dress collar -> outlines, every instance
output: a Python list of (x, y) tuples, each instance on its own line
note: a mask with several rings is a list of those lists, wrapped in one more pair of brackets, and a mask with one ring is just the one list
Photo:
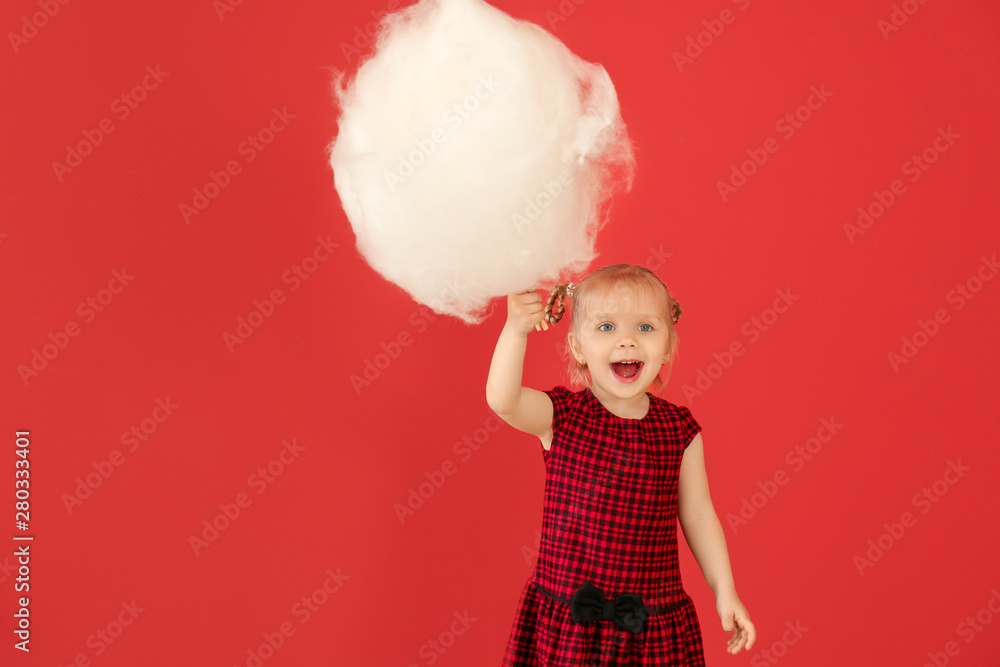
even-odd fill
[(613, 420), (619, 423), (628, 424), (641, 424), (650, 418), (654, 411), (657, 407), (656, 398), (648, 392), (645, 392), (649, 398), (649, 407), (645, 416), (637, 419), (633, 418), (626, 418), (616, 415), (600, 402), (590, 387), (586, 387), (581, 391), (583, 404), (592, 410), (595, 414), (607, 419)]

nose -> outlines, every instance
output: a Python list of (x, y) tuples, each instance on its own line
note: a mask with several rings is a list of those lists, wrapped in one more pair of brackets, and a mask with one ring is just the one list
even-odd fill
[(621, 332), (616, 345), (618, 348), (635, 347), (638, 345), (634, 335), (631, 331), (625, 330)]

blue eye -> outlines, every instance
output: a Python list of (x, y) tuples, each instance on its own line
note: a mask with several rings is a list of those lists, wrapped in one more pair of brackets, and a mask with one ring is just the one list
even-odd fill
[[(600, 325), (599, 324), (598, 330), (606, 332), (611, 331), (615, 328), (612, 324), (608, 323), (604, 323)], [(610, 328), (605, 328), (605, 327), (609, 327)]]
[(648, 324), (644, 324), (640, 325), (639, 330), (645, 332), (649, 332), (653, 330), (652, 326)]

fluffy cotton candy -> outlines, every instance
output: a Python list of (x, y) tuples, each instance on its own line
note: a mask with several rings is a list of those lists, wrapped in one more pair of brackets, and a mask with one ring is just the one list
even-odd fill
[(471, 324), (481, 322), (493, 297), (554, 284), (582, 272), (595, 257), (594, 240), (606, 217), (608, 197), (620, 186), (630, 189), (634, 160), (612, 82), (603, 67), (583, 61), (543, 28), (511, 17), (480, 0), (425, 0), (384, 18), (373, 55), (363, 63), (347, 87), (339, 76), (335, 87), (341, 110), (338, 134), (330, 149), (336, 189), (355, 233), (359, 250), (375, 270), (436, 311), (458, 317)]

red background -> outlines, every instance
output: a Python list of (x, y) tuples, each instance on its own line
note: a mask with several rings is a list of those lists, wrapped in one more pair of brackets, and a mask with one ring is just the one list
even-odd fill
[[(36, 31), (24, 26), (46, 1), (12, 0), (0, 12), (4, 90), (0, 302), (3, 308), (1, 530), (0, 608), (3, 664), (92, 665), (247, 665), (267, 634), (294, 627), (266, 665), (494, 665), (502, 655), (540, 525), (544, 471), (538, 442), (506, 426), (493, 434), (483, 386), (504, 308), (476, 328), (425, 311), (363, 263), (336, 194), (325, 151), (336, 131), (330, 72), (358, 64), (349, 46), (387, 2), (245, 2), (221, 15), (211, 1), (67, 3)], [(702, 426), (713, 499), (724, 525), (738, 590), (759, 630), (753, 650), (729, 657), (712, 596), (685, 545), (682, 571), (702, 622), (708, 665), (995, 665), (1000, 647), (997, 466), (999, 280), (975, 281), (1000, 248), (997, 199), (998, 5), (981, 0), (903, 4), (898, 29), (882, 34), (894, 3), (579, 2), (501, 0), (497, 7), (550, 29), (583, 59), (603, 63), (615, 82), (639, 160), (635, 188), (617, 199), (595, 266), (623, 261), (654, 267), (684, 304), (680, 352), (665, 398), (690, 407)], [(31, 432), (31, 654), (12, 648), (15, 429)], [(566, 382), (560, 328), (530, 336), (525, 383), (542, 389)], [(286, 299), (231, 353), (223, 337), (277, 288)], [(779, 148), (725, 201), (716, 185), (771, 137)], [(232, 159), (241, 171), (188, 223), (179, 209)], [(242, 492), (252, 502), (196, 556), (189, 540)], [(853, 243), (844, 229), (898, 178), (906, 189)], [(403, 524), (394, 509), (448, 460), (452, 473)], [(270, 122), (274, 108), (295, 115), (251, 163), (238, 147)], [(52, 168), (106, 118), (115, 126), (70, 173)], [(340, 245), (295, 289), (282, 276), (315, 250), (318, 237)], [(120, 440), (168, 398), (178, 407), (132, 452)], [(147, 66), (168, 73), (124, 119), (111, 104), (143, 81)], [(121, 464), (70, 512), (64, 499), (117, 450)], [(295, 604), (323, 586), (328, 569), (347, 578), (303, 624)], [(303, 448), (263, 489), (249, 478), (293, 439)], [(775, 124), (809, 100), (813, 85), (831, 93), (789, 137)], [(944, 320), (904, 364), (889, 360), (941, 308)], [(816, 436), (824, 418), (843, 427), (801, 466), (793, 452)], [(786, 288), (799, 298), (763, 330), (754, 323)], [(115, 632), (122, 604), (143, 609), (110, 645), (97, 632)], [(913, 181), (905, 163), (927, 150), (934, 162)], [(881, 538), (884, 553), (860, 574), (856, 564)], [(938, 156), (932, 148), (940, 127), (959, 136)], [(116, 294), (102, 291), (122, 268), (134, 278)], [(460, 636), (448, 636), (454, 613), (476, 619)], [(679, 68), (674, 59), (700, 35), (704, 47)], [(20, 373), (44, 347), (52, 358), (35, 374)], [(383, 366), (369, 385), (351, 385), (370, 363)], [(78, 303), (112, 296), (89, 320)], [(897, 538), (886, 531), (907, 511), (915, 518)], [(737, 341), (744, 352), (726, 365), (711, 366)], [(960, 478), (945, 474), (950, 460), (968, 468)], [(467, 436), (482, 442), (477, 452), (456, 444)], [(54, 348), (67, 324), (80, 330)]]

